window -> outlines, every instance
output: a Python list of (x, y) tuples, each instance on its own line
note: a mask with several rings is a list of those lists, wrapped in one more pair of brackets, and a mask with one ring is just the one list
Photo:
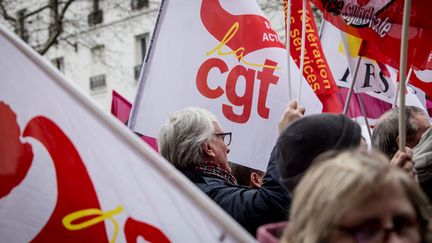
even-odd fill
[(103, 22), (103, 13), (102, 9), (99, 8), (99, 0), (93, 0), (93, 8), (92, 12), (88, 15), (88, 22), (89, 26), (93, 26), (97, 24), (99, 24)]
[(103, 73), (102, 75), (98, 75), (96, 76), (90, 77), (90, 90), (92, 91), (99, 90), (105, 88), (106, 88), (106, 81), (105, 76)]
[(100, 64), (104, 63), (105, 57), (105, 46), (103, 45), (97, 45), (91, 48), (92, 60), (94, 64)]
[(59, 57), (59, 58), (52, 59), (51, 61), (54, 66), (61, 72), (64, 73), (64, 62), (63, 57)]
[(137, 10), (141, 9), (145, 7), (148, 7), (149, 3), (149, 1), (147, 0), (131, 0), (131, 6), (132, 10)]
[(137, 65), (135, 65), (134, 70), (134, 77), (137, 81), (138, 79), (140, 74), (142, 63), (143, 65), (144, 59), (147, 53), (147, 49), (149, 42), (149, 33), (146, 33), (142, 35), (136, 36), (136, 50), (137, 48), (136, 54), (137, 52), (136, 61)]

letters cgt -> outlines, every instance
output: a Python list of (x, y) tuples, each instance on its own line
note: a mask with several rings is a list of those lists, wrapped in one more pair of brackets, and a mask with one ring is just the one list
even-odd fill
[[(250, 14), (242, 15), (232, 15), (223, 9), (218, 0), (203, 0), (201, 7), (201, 19), (207, 31), (220, 42), (214, 48), (205, 54), (209, 58), (202, 63), (197, 72), (196, 79), (196, 86), (201, 95), (210, 99), (216, 99), (225, 95), (229, 103), (227, 104), (222, 104), (222, 111), (225, 117), (229, 120), (236, 123), (246, 123), (250, 119), (253, 108), (254, 90), (258, 89), (258, 98), (256, 111), (259, 116), (264, 119), (269, 119), (270, 108), (266, 104), (269, 91), (272, 87), (278, 83), (279, 77), (274, 74), (275, 70), (279, 69), (277, 61), (267, 59), (262, 63), (254, 63), (249, 61), (244, 57), (248, 54), (261, 49), (272, 47), (281, 48), (285, 48), (268, 22), (264, 17)], [(231, 68), (223, 59), (209, 56), (216, 56), (220, 57), (229, 56), (233, 56), (238, 60), (239, 64)], [(217, 86), (212, 88), (209, 84), (209, 73), (214, 73), (218, 73)], [(245, 84), (243, 94), (238, 94), (237, 90), (242, 86), (242, 80)], [(243, 110), (240, 113), (236, 112), (238, 106)], [(232, 51), (223, 51), (223, 49), (231, 49)], [(226, 72), (227, 74), (226, 78), (223, 77)]]

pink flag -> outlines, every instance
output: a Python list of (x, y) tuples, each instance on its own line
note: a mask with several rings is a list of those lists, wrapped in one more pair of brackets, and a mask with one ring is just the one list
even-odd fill
[[(354, 94), (360, 96), (364, 104), (366, 115), (369, 119), (377, 119), (386, 111), (391, 108), (391, 104), (376, 98), (372, 97), (365, 93)], [(349, 109), (347, 115), (352, 118), (358, 118), (358, 117), (362, 118), (363, 116), (360, 105), (357, 98), (354, 95), (351, 100)], [(339, 90), (337, 94), (339, 99), (341, 103), (345, 103), (348, 91), (348, 88), (340, 87), (339, 86)]]
[[(111, 113), (116, 117), (123, 123), (127, 125), (129, 119), (129, 115), (131, 111), (132, 107), (132, 104), (123, 97), (120, 94), (113, 90), (112, 95)], [(149, 136), (142, 135), (137, 133), (140, 137), (143, 140), (154, 149), (158, 152), (158, 148), (156, 138)]]

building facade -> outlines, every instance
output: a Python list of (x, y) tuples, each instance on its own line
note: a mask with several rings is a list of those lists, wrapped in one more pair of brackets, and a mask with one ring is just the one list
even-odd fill
[[(24, 1), (6, 0), (0, 2), (1, 7), (8, 10), (8, 15), (15, 18), (15, 22), (8, 22), (4, 11), (0, 18), (0, 23), (7, 26), (16, 32), (33, 47), (37, 50), (51, 34), (56, 26), (52, 24), (62, 11), (66, 2), (71, 2), (61, 22), (63, 31), (59, 36), (57, 40), (43, 55), (66, 76), (68, 80), (74, 83), (85, 93), (89, 94), (103, 110), (109, 111), (111, 102), (112, 90), (116, 91), (133, 103), (142, 64), (149, 46), (151, 36), (157, 17), (160, 0), (71, 0), (60, 2), (56, 0)], [(283, 12), (281, 3), (270, 1), (259, 1), (271, 21), (278, 31), (283, 30)], [(40, 12), (31, 16), (26, 16), (36, 11)]]

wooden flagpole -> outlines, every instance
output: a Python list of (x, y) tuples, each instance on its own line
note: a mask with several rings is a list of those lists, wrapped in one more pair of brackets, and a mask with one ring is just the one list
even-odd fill
[(407, 54), (408, 38), (409, 22), (410, 18), (411, 0), (405, 0), (404, 7), (403, 19), (402, 30), (401, 43), (400, 64), (399, 68), (400, 78), (399, 76), (400, 84), (399, 113), (399, 147), (400, 151), (405, 152), (406, 142), (406, 129), (405, 118), (406, 114), (405, 109), (405, 96), (406, 84), (405, 80), (406, 76)]
[[(397, 83), (397, 87), (396, 89), (394, 101), (392, 105), (392, 109), (394, 107), (396, 107), (399, 95), (400, 83)], [(407, 77), (405, 81), (406, 85), (409, 81), (412, 73), (412, 66), (409, 70)]]

